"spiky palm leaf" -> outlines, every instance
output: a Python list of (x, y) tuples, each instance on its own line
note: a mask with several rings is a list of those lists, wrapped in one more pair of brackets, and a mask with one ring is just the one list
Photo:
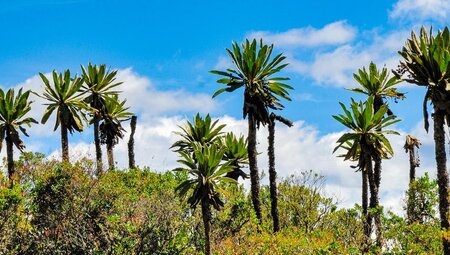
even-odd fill
[[(374, 98), (375, 109), (383, 104), (385, 99), (404, 99), (405, 97), (404, 93), (399, 92), (395, 86), (397, 84), (402, 81), (396, 76), (390, 77), (388, 69), (384, 66), (380, 71), (377, 67), (375, 63), (371, 62), (367, 71), (365, 67), (357, 71), (359, 72), (353, 74), (354, 79), (358, 82), (361, 87), (348, 89), (349, 90), (358, 93), (364, 94), (368, 96), (373, 96)], [(392, 116), (392, 112), (388, 108), (388, 114)]]
[(447, 125), (450, 125), (450, 34), (449, 29), (446, 27), (443, 31), (439, 31), (435, 37), (431, 27), (428, 35), (425, 28), (423, 26), (420, 31), (420, 35), (418, 38), (413, 30), (411, 33), (411, 38), (407, 40), (405, 46), (398, 53), (404, 58), (400, 63), (399, 70), (394, 72), (399, 78), (407, 72), (407, 76), (402, 78), (405, 82), (427, 87), (427, 91), (425, 95), (423, 104), (424, 124), (426, 131), (429, 127), (428, 117), (427, 102), (431, 101), (433, 105), (444, 112)]
[(272, 58), (271, 57), (273, 46), (264, 45), (261, 39), (259, 46), (255, 39), (250, 43), (249, 39), (239, 47), (238, 43), (233, 43), (232, 49), (226, 49), (233, 63), (235, 69), (230, 68), (225, 71), (214, 70), (209, 72), (225, 77), (216, 81), (227, 86), (214, 92), (213, 98), (226, 91), (231, 92), (242, 87), (245, 87), (244, 96), (243, 118), (250, 114), (255, 117), (257, 125), (261, 123), (264, 125), (269, 123), (269, 115), (268, 108), (275, 109), (283, 109), (284, 107), (280, 102), (281, 97), (282, 98), (290, 101), (289, 91), (294, 88), (282, 82), (290, 79), (289, 78), (271, 77), (280, 71), (289, 64), (281, 64), (285, 58), (281, 53)]
[(48, 101), (47, 107), (40, 122), (44, 125), (55, 110), (57, 111), (54, 129), (55, 131), (63, 121), (65, 126), (72, 134), (74, 131), (83, 132), (83, 119), (86, 123), (86, 118), (82, 111), (90, 109), (83, 99), (83, 93), (79, 93), (84, 81), (78, 77), (71, 78), (70, 74), (70, 70), (66, 70), (64, 74), (53, 71), (52, 75), (53, 81), (52, 86), (46, 76), (39, 72), (39, 74), (45, 86), (42, 94), (33, 93)]
[(231, 132), (225, 135), (220, 141), (222, 145), (225, 149), (224, 158), (225, 161), (229, 161), (234, 168), (233, 171), (229, 172), (226, 176), (237, 180), (239, 176), (244, 179), (248, 178), (248, 176), (242, 169), (243, 165), (249, 165), (248, 156), (247, 143), (246, 139), (242, 135), (238, 138)]
[(104, 112), (101, 123), (99, 127), (100, 133), (100, 141), (104, 144), (108, 144), (113, 146), (117, 144), (119, 140), (123, 138), (124, 134), (124, 129), (121, 124), (121, 123), (130, 119), (134, 114), (128, 111), (129, 107), (125, 107), (126, 101), (127, 100), (119, 101), (117, 94), (112, 96), (105, 98)]
[(83, 75), (83, 79), (85, 84), (83, 86), (84, 92), (89, 95), (84, 99), (92, 107), (97, 110), (97, 114), (101, 115), (103, 113), (106, 97), (111, 97), (121, 92), (115, 89), (123, 82), (116, 82), (117, 70), (110, 71), (104, 64), (99, 66), (89, 63), (87, 69), (83, 66), (81, 66), (82, 71)]
[[(333, 115), (333, 118), (337, 120), (351, 131), (344, 134), (337, 140), (338, 144), (333, 151), (333, 153), (340, 148), (345, 149), (344, 160), (358, 161), (358, 167), (361, 168), (365, 166), (363, 153), (369, 153), (374, 160), (376, 157), (389, 158), (394, 154), (393, 150), (389, 141), (385, 136), (385, 134), (394, 134), (398, 135), (398, 132), (391, 130), (385, 130), (385, 128), (395, 123), (401, 121), (394, 115), (383, 117), (387, 113), (388, 106), (384, 105), (375, 113), (373, 109), (373, 97), (369, 97), (366, 102), (357, 102), (352, 99), (351, 107), (348, 110), (342, 102), (340, 104), (345, 114)], [(364, 151), (363, 148), (367, 148), (368, 151)]]
[(30, 104), (31, 106), (32, 101), (28, 101), (29, 96), (32, 91), (28, 90), (22, 93), (22, 87), (18, 92), (16, 96), (14, 90), (15, 89), (10, 88), (5, 95), (3, 89), (0, 89), (0, 151), (1, 151), (4, 139), (9, 133), (11, 141), (21, 152), (25, 147), (18, 131), (19, 129), (23, 135), (28, 136), (28, 135), (24, 126), (30, 127), (32, 123), (39, 123), (34, 119), (30, 117), (25, 117), (26, 115), (31, 109)]
[(193, 120), (193, 122), (187, 121), (185, 126), (179, 126), (182, 132), (176, 132), (174, 133), (182, 137), (182, 139), (174, 143), (170, 148), (177, 152), (193, 153), (193, 146), (196, 142), (202, 145), (208, 145), (217, 142), (222, 134), (222, 129), (226, 126), (223, 124), (218, 126), (218, 120), (213, 121), (208, 113), (204, 119), (197, 113)]
[[(180, 150), (179, 154), (183, 158), (177, 161), (184, 166), (175, 170), (178, 171), (186, 171), (190, 177), (189, 179), (183, 182), (176, 188), (176, 192), (182, 197), (188, 197), (187, 200), (193, 209), (202, 201), (206, 201), (208, 205), (212, 205), (218, 211), (224, 204), (220, 197), (225, 192), (220, 185), (222, 183), (236, 183), (234, 180), (225, 176), (228, 172), (233, 171), (233, 167), (229, 161), (224, 162), (223, 159), (225, 152), (225, 148), (217, 144), (201, 145), (197, 143), (193, 143), (193, 156)], [(192, 190), (192, 193), (188, 192)]]

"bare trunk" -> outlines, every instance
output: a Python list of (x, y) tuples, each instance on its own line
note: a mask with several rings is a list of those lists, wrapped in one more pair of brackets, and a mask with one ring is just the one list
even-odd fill
[(205, 200), (202, 200), (202, 216), (204, 225), (205, 239), (205, 255), (209, 255), (211, 254), (210, 239), (210, 219), (211, 215), (210, 206)]
[(95, 114), (94, 119), (94, 138), (96, 153), (96, 158), (97, 164), (96, 175), (98, 175), (102, 173), (103, 164), (102, 161), (102, 154), (100, 141), (99, 136), (99, 119)]
[(134, 143), (134, 136), (136, 127), (137, 117), (138, 116), (132, 116), (130, 124), (131, 130), (131, 132), (128, 144), (128, 150), (129, 164), (129, 168), (132, 169), (136, 168), (135, 163)]
[(375, 160), (374, 177), (374, 183), (373, 194), (371, 194), (371, 200), (372, 205), (371, 208), (376, 208), (377, 210), (375, 215), (374, 216), (373, 214), (376, 231), (376, 242), (377, 246), (381, 248), (382, 246), (382, 241), (381, 220), (380, 213), (382, 213), (378, 211), (379, 207), (379, 189), (380, 185), (381, 163), (381, 158)]
[(409, 160), (410, 166), (409, 179), (409, 190), (408, 194), (407, 211), (408, 224), (410, 224), (416, 220), (415, 218), (414, 220), (413, 210), (415, 198), (415, 191), (412, 187), (415, 181), (415, 169), (417, 165), (415, 155), (414, 144), (409, 150)]
[(6, 136), (7, 154), (7, 160), (8, 176), (10, 184), (11, 188), (12, 187), (14, 182), (13, 181), (15, 171), (14, 170), (13, 150), (13, 143), (11, 139), (11, 136), (9, 132), (10, 131), (6, 131)]
[(271, 117), (268, 129), (269, 127), (269, 135), (268, 139), (269, 145), (268, 149), (269, 165), (269, 171), (270, 189), (271, 209), (271, 213), (273, 221), (273, 232), (277, 232), (280, 230), (278, 214), (277, 203), (277, 185), (276, 181), (277, 175), (275, 167), (275, 154), (274, 150), (275, 128), (275, 119)]
[(107, 146), (107, 156), (108, 160), (109, 170), (113, 170), (115, 166), (114, 164), (114, 160), (113, 147), (112, 143), (108, 143)]
[(251, 196), (254, 209), (258, 220), (261, 225), (262, 223), (262, 215), (261, 204), (259, 194), (260, 185), (259, 184), (259, 176), (257, 164), (256, 138), (256, 123), (252, 114), (248, 114), (248, 148), (249, 166), (250, 170), (251, 190)]
[(62, 161), (69, 161), (69, 153), (68, 136), (68, 131), (66, 126), (64, 122), (62, 120), (61, 123), (61, 138), (62, 156)]
[[(435, 106), (434, 111), (434, 130), (435, 152), (435, 156), (437, 167), (437, 176), (439, 188), (439, 209), (441, 221), (441, 228), (446, 231), (449, 227), (449, 221), (448, 217), (449, 207), (449, 202), (448, 198), (449, 194), (449, 179), (446, 164), (445, 136), (444, 125), (444, 117), (443, 112), (436, 108)], [(446, 255), (450, 254), (450, 242), (444, 235), (442, 240), (443, 244), (444, 254)]]

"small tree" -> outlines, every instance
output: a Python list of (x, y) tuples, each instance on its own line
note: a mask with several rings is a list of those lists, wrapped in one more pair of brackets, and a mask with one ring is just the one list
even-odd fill
[(234, 169), (230, 161), (226, 162), (222, 162), (225, 152), (225, 148), (212, 144), (203, 146), (197, 143), (192, 146), (193, 152), (190, 154), (180, 151), (179, 154), (183, 158), (177, 161), (185, 166), (176, 171), (185, 171), (189, 174), (190, 178), (179, 185), (176, 189), (179, 195), (183, 198), (187, 196), (187, 200), (191, 207), (195, 209), (198, 204), (201, 204), (202, 214), (205, 236), (205, 255), (211, 255), (210, 233), (211, 213), (211, 206), (218, 211), (224, 204), (220, 197), (223, 191), (219, 185), (223, 183), (235, 183), (234, 180), (225, 176), (229, 172)]
[(26, 117), (27, 113), (31, 110), (31, 101), (27, 101), (31, 92), (30, 90), (23, 92), (21, 88), (15, 96), (14, 89), (10, 88), (6, 94), (0, 88), (0, 151), (4, 140), (6, 140), (8, 177), (11, 185), (13, 185), (14, 168), (13, 149), (13, 145), (22, 152), (25, 148), (25, 146), (18, 131), (19, 129), (23, 135), (28, 136), (24, 125), (30, 127), (32, 123), (38, 124), (36, 120), (30, 117)]
[(107, 155), (109, 167), (110, 170), (114, 168), (114, 163), (113, 148), (119, 141), (119, 139), (122, 139), (125, 131), (122, 126), (121, 123), (130, 119), (132, 115), (132, 113), (126, 111), (130, 108), (125, 107), (126, 99), (120, 102), (117, 95), (113, 95), (112, 97), (106, 97), (104, 108), (104, 112), (102, 116), (102, 121), (99, 127), (100, 135), (100, 141), (102, 144), (106, 144), (107, 150)]

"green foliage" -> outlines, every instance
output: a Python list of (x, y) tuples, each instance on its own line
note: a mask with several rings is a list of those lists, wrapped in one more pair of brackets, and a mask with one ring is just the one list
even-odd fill
[(352, 99), (351, 108), (349, 111), (342, 102), (340, 104), (345, 114), (334, 115), (332, 117), (351, 130), (352, 131), (342, 135), (337, 141), (338, 145), (334, 149), (333, 153), (340, 148), (342, 148), (346, 150), (345, 154), (341, 155), (346, 160), (359, 161), (358, 165), (360, 168), (364, 167), (363, 160), (364, 160), (363, 153), (369, 153), (371, 157), (390, 158), (394, 153), (390, 143), (385, 136), (385, 134), (394, 134), (398, 135), (398, 132), (391, 130), (385, 130), (385, 128), (399, 121), (395, 115), (384, 117), (389, 106), (385, 105), (381, 106), (377, 112), (374, 112), (373, 103), (374, 97), (369, 97), (367, 101), (358, 103)]
[(225, 77), (216, 81), (227, 86), (216, 91), (213, 96), (214, 97), (224, 92), (232, 92), (244, 86), (244, 103), (243, 114), (244, 118), (249, 114), (255, 117), (258, 127), (260, 122), (264, 125), (269, 123), (269, 115), (268, 108), (277, 110), (285, 108), (280, 102), (281, 98), (291, 101), (288, 90), (292, 90), (294, 88), (282, 82), (289, 80), (289, 78), (271, 77), (285, 68), (288, 64), (282, 64), (286, 57), (280, 54), (271, 59), (273, 45), (269, 46), (263, 43), (261, 38), (259, 45), (254, 38), (251, 43), (248, 39), (240, 47), (237, 42), (232, 44), (232, 49), (226, 49), (233, 63), (235, 69), (230, 68), (225, 71), (214, 70), (209, 72)]
[(450, 86), (450, 33), (447, 27), (442, 31), (439, 31), (435, 37), (431, 27), (428, 35), (424, 26), (420, 31), (420, 35), (418, 38), (412, 30), (411, 37), (406, 43), (402, 50), (398, 52), (402, 57), (399, 70), (393, 72), (399, 77), (406, 73), (408, 74), (406, 78), (402, 78), (405, 82), (427, 87), (427, 91), (425, 95), (423, 104), (424, 124), (426, 131), (429, 127), (427, 104), (428, 100), (432, 101), (433, 105), (444, 112), (446, 119), (450, 120), (450, 110), (448, 105)]
[(390, 77), (388, 69), (384, 67), (379, 71), (375, 63), (371, 62), (369, 65), (368, 72), (365, 67), (357, 71), (359, 72), (353, 74), (354, 79), (360, 84), (361, 88), (353, 88), (348, 90), (370, 96), (385, 98), (390, 98), (401, 99), (405, 98), (404, 93), (400, 93), (394, 86), (402, 81), (397, 76)]
[(176, 190), (181, 197), (185, 197), (192, 188), (193, 191), (187, 200), (191, 207), (195, 208), (200, 202), (204, 201), (208, 204), (213, 206), (218, 211), (224, 204), (220, 197), (220, 195), (224, 192), (220, 185), (222, 183), (231, 183), (235, 182), (234, 180), (225, 176), (224, 175), (233, 170), (233, 166), (231, 166), (231, 162), (223, 162), (222, 160), (226, 149), (215, 144), (202, 146), (198, 144), (194, 144), (193, 149), (194, 157), (182, 152), (178, 152), (182, 158), (178, 162), (185, 166), (182, 168), (177, 169), (177, 171), (186, 171), (190, 177), (179, 185)]
[(128, 112), (129, 107), (125, 107), (126, 100), (120, 101), (117, 95), (113, 95), (113, 96), (105, 98), (104, 113), (102, 117), (102, 121), (99, 127), (100, 135), (100, 140), (102, 144), (116, 145), (120, 139), (122, 139), (124, 135), (124, 130), (121, 124), (123, 122), (130, 119), (133, 114), (130, 112)]
[(90, 104), (91, 107), (97, 110), (96, 113), (97, 116), (102, 116), (106, 102), (106, 97), (111, 97), (118, 94), (120, 91), (114, 90), (123, 82), (116, 82), (115, 77), (117, 74), (117, 70), (111, 71), (103, 64), (99, 66), (89, 63), (87, 69), (83, 66), (81, 66), (83, 77), (84, 84), (82, 88), (84, 93), (87, 93), (88, 95), (85, 99), (86, 102)]
[(406, 199), (405, 197), (406, 205), (404, 208), (406, 210), (410, 207), (410, 217), (409, 222), (413, 223), (414, 222), (419, 223), (430, 222), (436, 220), (437, 207), (439, 202), (438, 197), (438, 186), (436, 180), (430, 180), (427, 171), (424, 176), (420, 177), (415, 181), (411, 183), (407, 192), (406, 193)]
[(28, 99), (31, 92), (30, 90), (23, 92), (20, 88), (16, 96), (14, 90), (15, 89), (10, 88), (6, 93), (0, 88), (0, 151), (2, 148), (3, 142), (5, 138), (9, 135), (12, 143), (21, 151), (26, 147), (20, 137), (18, 130), (19, 130), (26, 136), (28, 136), (24, 125), (31, 127), (31, 123), (39, 123), (31, 117), (26, 117), (27, 113), (31, 110), (31, 103)]
[(45, 86), (42, 94), (33, 93), (48, 101), (47, 107), (43, 115), (41, 122), (45, 124), (52, 113), (56, 110), (56, 120), (54, 130), (56, 130), (63, 121), (65, 127), (72, 133), (76, 131), (80, 132), (83, 131), (83, 125), (82, 120), (86, 121), (85, 117), (81, 110), (88, 110), (89, 108), (83, 100), (83, 93), (79, 93), (83, 83), (82, 78), (77, 77), (71, 78), (70, 70), (65, 70), (64, 75), (53, 70), (53, 85), (51, 85), (48, 79), (41, 72), (39, 74)]

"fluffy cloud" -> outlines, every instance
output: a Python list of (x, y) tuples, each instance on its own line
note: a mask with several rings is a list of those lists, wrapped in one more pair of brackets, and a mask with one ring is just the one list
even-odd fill
[(421, 21), (426, 20), (431, 20), (442, 21), (449, 17), (450, 9), (450, 2), (446, 0), (400, 0), (394, 4), (393, 9), (389, 12), (390, 17), (394, 19), (405, 20), (417, 20)]
[[(291, 129), (281, 124), (276, 125), (276, 165), (279, 177), (284, 177), (311, 169), (325, 176), (327, 180), (325, 187), (326, 194), (337, 198), (341, 206), (350, 207), (361, 201), (360, 174), (350, 167), (351, 162), (346, 162), (332, 154), (335, 143), (343, 132), (338, 132), (326, 134), (320, 134), (317, 129), (301, 121), (297, 121)], [(163, 171), (172, 169), (178, 166), (176, 154), (168, 149), (178, 138), (174, 131), (178, 131), (178, 125), (183, 125), (185, 119), (179, 116), (172, 117), (156, 117), (151, 120), (139, 123), (136, 130), (135, 141), (136, 160), (139, 166), (148, 166), (155, 171)], [(403, 148), (405, 132), (401, 132), (401, 136), (394, 136), (390, 137), (396, 155), (393, 159), (384, 161), (383, 166), (381, 190), (381, 201), (384, 206), (398, 213), (402, 213), (402, 208), (404, 193), (408, 185), (408, 178), (409, 165), (408, 157)], [(435, 176), (435, 167), (432, 153), (433, 149), (432, 134), (426, 134), (419, 123), (411, 132), (419, 138), (424, 144), (420, 152), (422, 164), (418, 171), (418, 175), (422, 175), (425, 170), (430, 172), (430, 176)], [(258, 163), (261, 171), (268, 172), (267, 141), (268, 131), (262, 127), (258, 133)], [(238, 134), (247, 134), (247, 122), (227, 116), (221, 116), (219, 122), (227, 124), (226, 131), (232, 131)], [(87, 155), (94, 159), (95, 155), (93, 144), (80, 143), (72, 145), (71, 150), (74, 158), (78, 158), (82, 155)], [(128, 165), (126, 138), (115, 147), (115, 158), (120, 168)], [(268, 183), (267, 177), (262, 183)], [(60, 153), (53, 152), (54, 157)]]
[(310, 26), (303, 28), (295, 28), (284, 32), (276, 33), (268, 31), (256, 31), (247, 35), (247, 38), (261, 38), (275, 44), (278, 47), (288, 48), (309, 47), (314, 47), (326, 45), (337, 45), (347, 43), (351, 41), (355, 38), (357, 32), (356, 28), (350, 25), (345, 21), (338, 21), (326, 25), (322, 28), (318, 29)]

